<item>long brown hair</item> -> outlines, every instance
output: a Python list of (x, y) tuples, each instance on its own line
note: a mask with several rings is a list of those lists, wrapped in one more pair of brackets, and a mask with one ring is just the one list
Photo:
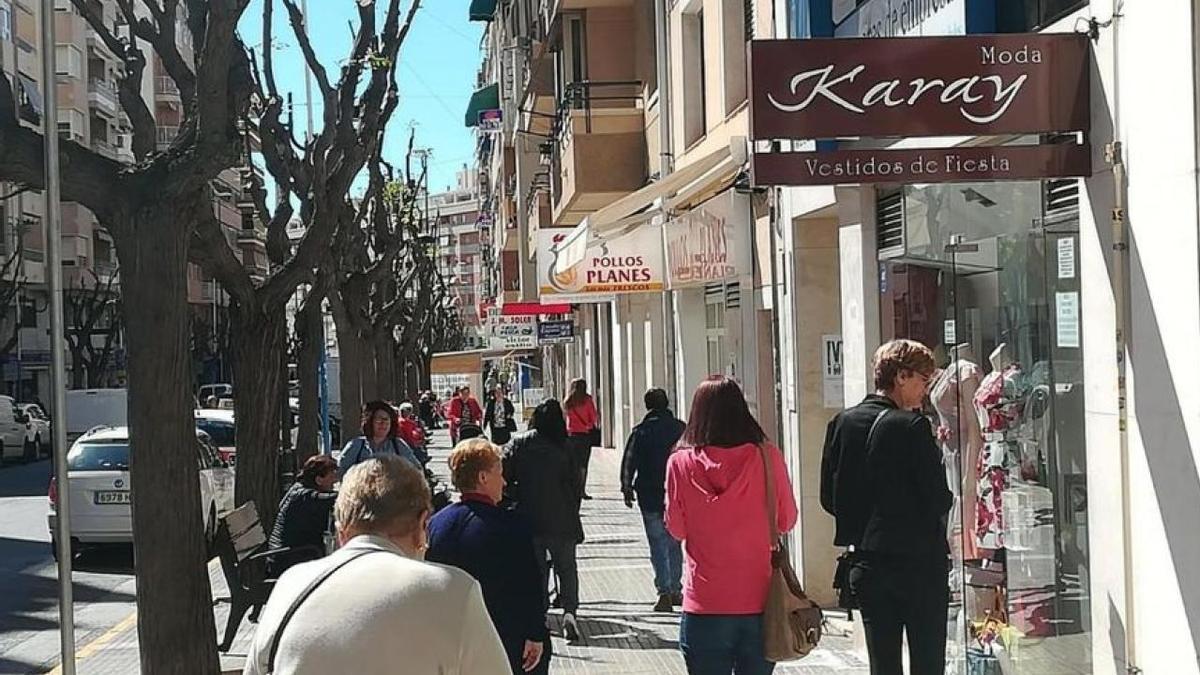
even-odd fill
[(572, 409), (582, 404), (589, 397), (586, 380), (582, 378), (577, 378), (571, 382), (571, 393), (565, 402), (566, 409)]
[(687, 425), (679, 444), (696, 448), (709, 446), (722, 447), (734, 447), (748, 443), (759, 444), (767, 440), (766, 434), (751, 413), (741, 388), (736, 381), (722, 375), (712, 375), (699, 385), (694, 393)]
[(395, 408), (385, 401), (379, 400), (367, 402), (364, 408), (361, 431), (363, 436), (369, 439), (373, 437), (373, 428), (372, 421), (376, 413), (380, 411), (386, 412), (391, 421), (389, 433), (389, 437), (394, 437), (396, 428), (398, 424), (398, 414)]

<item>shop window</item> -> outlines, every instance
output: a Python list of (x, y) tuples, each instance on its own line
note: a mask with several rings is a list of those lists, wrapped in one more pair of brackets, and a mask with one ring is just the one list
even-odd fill
[(722, 24), (724, 71), (724, 108), (726, 115), (730, 114), (747, 99), (746, 72), (746, 46), (748, 25), (747, 20), (748, 14), (752, 14), (752, 3), (748, 3), (744, 0), (722, 0), (723, 19)]
[(956, 497), (947, 532), (952, 553), (949, 673), (981, 672), (981, 641), (1018, 675), (1090, 672), (1091, 617), (1087, 468), (1080, 294), (1078, 180), (949, 184), (905, 188), (899, 193), (880, 196), (878, 213), (898, 213), (903, 234), (880, 259), (880, 310), (882, 339), (911, 338), (931, 346), (941, 369), (931, 384), (926, 410), (939, 434), (948, 481)]

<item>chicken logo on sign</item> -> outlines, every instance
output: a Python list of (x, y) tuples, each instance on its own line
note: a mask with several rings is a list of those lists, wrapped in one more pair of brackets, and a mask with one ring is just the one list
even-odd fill
[[(559, 293), (569, 293), (578, 292), (583, 286), (583, 277), (580, 273), (581, 262), (563, 269), (559, 269), (559, 263), (560, 252), (558, 246), (566, 237), (564, 236), (555, 236), (554, 245), (551, 250), (553, 256), (549, 266), (549, 282)], [(607, 255), (607, 244), (601, 244), (604, 254)]]

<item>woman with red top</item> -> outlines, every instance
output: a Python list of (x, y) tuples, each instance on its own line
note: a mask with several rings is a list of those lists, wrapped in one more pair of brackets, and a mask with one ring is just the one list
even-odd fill
[(690, 675), (767, 675), (775, 666), (764, 658), (762, 617), (771, 576), (772, 543), (767, 521), (765, 469), (761, 447), (774, 465), (777, 523), (780, 534), (795, 527), (798, 513), (782, 452), (770, 442), (750, 411), (738, 383), (726, 377), (713, 375), (695, 390), (687, 427), (667, 465), (665, 522), (671, 535), (682, 542), (685, 559), (683, 614), (679, 643)]
[(599, 416), (594, 400), (588, 393), (586, 380), (579, 378), (571, 382), (571, 393), (565, 402), (567, 428), (572, 450), (576, 455), (578, 465), (580, 469), (579, 488), (582, 498), (586, 500), (593, 499), (586, 491), (588, 472), (592, 448), (600, 443)]

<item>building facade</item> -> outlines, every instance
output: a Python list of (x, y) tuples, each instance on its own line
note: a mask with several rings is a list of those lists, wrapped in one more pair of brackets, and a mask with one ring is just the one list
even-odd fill
[[(648, 385), (669, 386), (683, 415), (690, 390), (708, 373), (724, 372), (740, 380), (764, 426), (785, 451), (802, 515), (791, 549), (811, 596), (832, 604), (833, 522), (819, 504), (819, 472), (826, 422), (873, 390), (871, 355), (887, 339), (916, 338), (933, 348), (940, 368), (927, 409), (941, 435), (948, 480), (957, 497), (948, 535), (953, 553), (948, 672), (968, 672), (990, 658), (1009, 673), (1198, 673), (1200, 592), (1192, 571), (1200, 561), (1190, 514), (1200, 513), (1200, 395), (1193, 345), (1200, 334), (1200, 125), (1200, 47), (1195, 10), (1186, 2), (1146, 5), (1078, 0), (822, 0), (630, 2), (472, 2), (473, 17), (488, 22), (479, 88), (465, 122), (478, 131), (484, 215), (491, 217), (495, 250), (518, 255), (518, 265), (494, 264), (497, 302), (572, 302), (577, 340), (544, 349), (550, 389), (560, 396), (571, 377), (586, 377), (598, 397), (608, 445), (618, 445), (640, 416), (640, 395)], [(747, 74), (746, 41), (1004, 35), (1032, 44), (1043, 33), (1083, 33), (1086, 125), (1037, 134), (924, 133), (872, 140), (862, 133), (757, 137), (751, 119), (756, 87)], [(1090, 170), (1006, 178), (995, 172), (950, 181), (853, 179), (860, 166), (823, 185), (789, 186), (760, 182), (747, 175), (762, 140), (776, 152), (846, 153), (931, 148), (960, 160), (983, 148), (1073, 144), (1089, 149)], [(899, 59), (889, 41), (846, 43)], [(660, 264), (624, 267), (643, 256)]]

